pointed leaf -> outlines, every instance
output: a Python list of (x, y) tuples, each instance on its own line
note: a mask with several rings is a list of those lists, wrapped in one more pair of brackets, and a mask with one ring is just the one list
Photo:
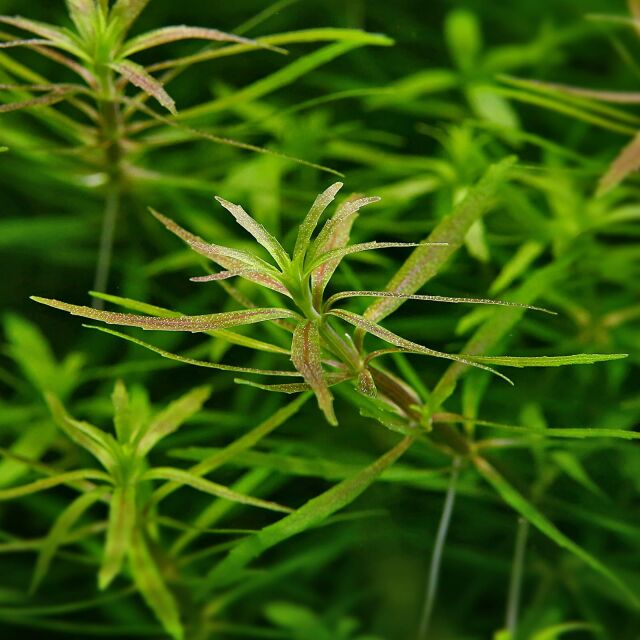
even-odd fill
[(36, 97), (21, 101), (3, 104), (0, 104), (0, 113), (5, 113), (23, 109), (44, 106), (50, 106), (66, 99), (71, 93), (77, 93), (77, 90), (72, 88), (68, 88), (64, 89), (56, 90), (48, 94), (42, 96)]
[(99, 589), (104, 590), (120, 572), (130, 544), (136, 519), (136, 500), (135, 485), (130, 483), (120, 486), (116, 486), (111, 497), (109, 511), (109, 517), (103, 558), (98, 577)]
[(131, 543), (128, 549), (131, 569), (136, 586), (147, 604), (154, 613), (163, 626), (166, 632), (176, 640), (183, 640), (184, 632), (177, 603), (173, 595), (165, 583), (159, 568), (149, 550), (144, 535), (142, 527), (134, 527)]
[[(493, 203), (497, 190), (504, 181), (515, 162), (515, 158), (509, 158), (491, 166), (480, 181), (468, 191), (467, 195), (451, 214), (442, 220), (427, 238), (428, 242), (447, 242), (447, 247), (417, 247), (389, 282), (386, 289), (400, 294), (414, 294), (429, 280), (433, 277), (453, 254), (461, 247), (468, 232), (473, 223), (481, 218)], [(403, 304), (403, 299), (385, 298), (374, 302), (364, 314), (367, 320), (377, 322), (390, 314)]]
[(289, 293), (282, 283), (277, 279), (278, 273), (273, 267), (261, 259), (246, 252), (208, 243), (201, 238), (187, 231), (168, 218), (150, 208), (151, 213), (170, 231), (187, 243), (193, 250), (215, 262), (224, 268), (234, 271), (242, 271), (242, 277), (272, 289), (290, 297)]
[(86, 37), (92, 33), (94, 20), (96, 16), (97, 7), (94, 0), (65, 0), (69, 14), (79, 33)]
[(614, 573), (597, 559), (566, 536), (531, 503), (523, 496), (490, 464), (482, 458), (475, 457), (474, 462), (479, 472), (493, 487), (503, 499), (507, 503), (534, 526), (561, 547), (567, 550), (579, 558), (603, 577), (625, 594), (635, 607), (640, 606), (640, 598)]
[(105, 469), (110, 470), (114, 468), (113, 445), (113, 439), (96, 427), (87, 422), (74, 419), (66, 412), (64, 406), (54, 394), (46, 392), (45, 398), (51, 413), (56, 423), (69, 438), (77, 444), (85, 449), (99, 461)]
[(37, 35), (41, 36), (49, 41), (49, 46), (53, 46), (61, 48), (83, 59), (88, 60), (87, 54), (75, 44), (74, 40), (70, 37), (61, 29), (50, 24), (27, 19), (20, 16), (0, 16), (0, 22)]
[[(361, 252), (389, 248), (402, 248), (422, 246), (420, 243), (388, 242), (373, 241), (369, 242), (356, 244), (343, 248), (335, 249), (319, 255), (314, 258), (310, 265), (305, 268), (305, 274), (308, 275), (324, 263), (335, 260), (338, 264), (345, 257), (349, 255)], [(444, 243), (421, 243), (426, 244), (444, 246)]]
[(143, 316), (97, 310), (90, 307), (74, 305), (55, 300), (36, 297), (31, 297), (35, 301), (83, 317), (100, 321), (110, 324), (138, 327), (148, 330), (183, 331), (200, 332), (279, 319), (299, 317), (293, 312), (285, 309), (271, 308), (257, 308), (206, 315), (196, 316), (162, 317)]
[(84, 327), (104, 332), (115, 336), (145, 348), (160, 355), (165, 358), (186, 364), (219, 370), (262, 375), (276, 376), (297, 377), (301, 375), (299, 372), (293, 370), (289, 371), (283, 370), (271, 370), (222, 364), (190, 358), (169, 352), (131, 336), (108, 328), (88, 325), (83, 325)]
[(333, 295), (325, 303), (327, 308), (331, 307), (334, 303), (340, 300), (355, 297), (384, 297), (397, 298), (405, 300), (416, 300), (455, 303), (482, 304), (517, 307), (544, 312), (553, 315), (557, 315), (555, 312), (542, 308), (515, 302), (486, 299), (426, 295), (418, 294), (411, 295), (405, 294), (400, 294), (389, 291), (344, 291)]
[(606, 172), (599, 181), (598, 190), (598, 194), (603, 194), (616, 186), (632, 173), (640, 170), (640, 134), (637, 134), (628, 145), (624, 147), (611, 164)]
[(116, 0), (116, 1), (110, 12), (111, 17), (121, 22), (125, 31), (129, 28), (150, 1), (151, 0)]
[(269, 549), (283, 541), (308, 529), (318, 526), (329, 517), (352, 502), (360, 495), (412, 445), (414, 437), (406, 437), (370, 465), (316, 497), (310, 500), (290, 515), (273, 524), (262, 528), (260, 532), (247, 538), (235, 547), (226, 558), (211, 570), (206, 579), (206, 587), (210, 588), (237, 579), (243, 569), (253, 560)]
[[(278, 410), (272, 415), (252, 429), (241, 436), (213, 455), (193, 466), (187, 471), (196, 476), (201, 476), (210, 473), (235, 457), (240, 453), (251, 448), (297, 413), (310, 396), (305, 393)], [(170, 482), (157, 489), (154, 493), (154, 505), (174, 491), (180, 485)]]
[(30, 588), (31, 595), (35, 592), (48, 571), (50, 564), (58, 548), (68, 537), (72, 528), (79, 518), (96, 502), (102, 498), (107, 489), (102, 487), (81, 495), (71, 502), (60, 514), (44, 540), (40, 549)]
[(559, 356), (518, 357), (512, 356), (465, 356), (475, 362), (523, 368), (524, 367), (546, 367), (585, 364), (591, 364), (599, 362), (622, 359), (628, 357), (628, 354), (575, 354), (577, 355)]
[(147, 471), (142, 475), (141, 480), (168, 480), (176, 483), (180, 485), (187, 485), (199, 491), (233, 502), (265, 509), (278, 512), (291, 513), (291, 509), (277, 503), (256, 498), (239, 493), (227, 487), (202, 478), (191, 472), (169, 467), (157, 467)]
[(135, 53), (151, 48), (178, 41), (190, 39), (224, 42), (230, 42), (268, 49), (282, 51), (267, 44), (263, 44), (254, 40), (213, 29), (181, 25), (179, 26), (170, 26), (153, 30), (142, 34), (125, 43), (120, 53), (121, 57), (128, 57)]
[(471, 356), (464, 354), (459, 355), (449, 354), (431, 349), (405, 339), (375, 323), (370, 322), (365, 318), (349, 311), (341, 310), (331, 310), (326, 313), (340, 318), (356, 327), (380, 338), (406, 351), (451, 360), (486, 370), (502, 378), (511, 384), (513, 384), (510, 379), (494, 369), (485, 366), (474, 361)]
[(174, 432), (189, 418), (199, 411), (211, 394), (211, 388), (206, 386), (196, 388), (185, 394), (175, 401), (171, 403), (160, 413), (156, 416), (141, 436), (137, 444), (137, 450), (140, 456), (146, 455), (160, 440)]
[(118, 441), (122, 443), (126, 443), (130, 440), (132, 433), (131, 413), (129, 403), (129, 398), (127, 390), (122, 380), (117, 380), (111, 397), (114, 410), (114, 424)]
[[(90, 292), (90, 295), (104, 300), (120, 306), (124, 308), (142, 312), (151, 315), (162, 317), (181, 317), (180, 313), (161, 307), (144, 303), (127, 298), (96, 292)], [(290, 354), (289, 350), (227, 330), (216, 330), (206, 333), (234, 344), (257, 350), (288, 355)], [(103, 330), (108, 331), (105, 327)]]
[(333, 399), (326, 380), (321, 361), (320, 336), (317, 320), (308, 320), (297, 325), (293, 335), (291, 351), (291, 358), (295, 367), (302, 375), (316, 396), (318, 405), (328, 422), (335, 427), (338, 423), (333, 408)]
[(275, 237), (267, 231), (264, 227), (255, 220), (240, 206), (229, 202), (218, 196), (214, 198), (226, 209), (232, 214), (238, 224), (244, 228), (249, 233), (267, 250), (281, 268), (285, 267), (289, 264), (290, 260), (288, 255)]
[(154, 98), (173, 115), (177, 115), (177, 110), (173, 99), (165, 90), (161, 82), (157, 80), (152, 76), (140, 65), (128, 60), (124, 60), (120, 62), (110, 64), (110, 67), (119, 73), (129, 82), (143, 91), (148, 95)]
[(367, 205), (380, 201), (380, 197), (366, 197), (353, 200), (347, 200), (339, 207), (334, 216), (327, 221), (308, 251), (308, 257), (310, 261), (318, 256), (326, 245), (330, 243), (331, 239), (337, 232), (340, 228), (344, 228), (345, 223), (356, 216), (361, 208)]
[(299, 229), (294, 249), (293, 258), (298, 260), (309, 248), (311, 238), (320, 218), (325, 210), (334, 199), (336, 195), (343, 185), (340, 181), (329, 186), (323, 193), (319, 194), (310, 209)]
[[(319, 253), (326, 253), (346, 246), (349, 241), (351, 228), (358, 214), (357, 211), (354, 215), (344, 218), (339, 222), (335, 223), (322, 242), (317, 244), (315, 250)], [(311, 273), (311, 283), (314, 303), (318, 309), (322, 302), (324, 291), (330, 279), (340, 263), (340, 259), (335, 259), (324, 263)]]
[(83, 469), (69, 472), (61, 473), (53, 477), (43, 479), (24, 485), (8, 489), (0, 490), (0, 501), (9, 500), (52, 488), (61, 485), (71, 485), (79, 480), (101, 480), (107, 482), (111, 481), (110, 476), (103, 472), (91, 469)]

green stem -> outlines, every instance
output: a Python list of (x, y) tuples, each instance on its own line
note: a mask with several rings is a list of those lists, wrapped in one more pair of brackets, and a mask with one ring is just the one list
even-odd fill
[(443, 551), (447, 536), (453, 510), (461, 461), (461, 457), (454, 457), (450, 479), (439, 524), (429, 570), (424, 605), (418, 633), (418, 640), (426, 640), (437, 593)]
[[(120, 189), (118, 183), (111, 183), (107, 190), (98, 257), (94, 281), (93, 290), (97, 292), (106, 292), (110, 270), (116, 226), (120, 202)], [(104, 301), (99, 299), (95, 298), (93, 304), (94, 308), (101, 309), (104, 307)]]
[(509, 637), (515, 640), (516, 635), (520, 600), (525, 556), (529, 527), (529, 523), (525, 518), (519, 517), (518, 520), (514, 553), (508, 594), (505, 627), (509, 633)]

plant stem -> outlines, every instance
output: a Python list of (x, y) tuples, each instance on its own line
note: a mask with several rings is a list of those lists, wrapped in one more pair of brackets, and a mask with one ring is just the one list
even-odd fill
[(442, 556), (454, 506), (457, 484), (462, 459), (457, 455), (453, 460), (450, 479), (438, 528), (430, 565), (425, 596), (425, 600), (418, 633), (418, 640), (426, 640), (437, 593)]
[[(93, 290), (97, 292), (105, 292), (107, 287), (114, 241), (115, 231), (120, 202), (120, 189), (118, 183), (111, 183), (107, 191), (105, 202), (105, 206), (98, 257), (94, 281)], [(104, 307), (104, 301), (96, 298), (93, 303), (94, 308), (101, 309)]]
[(509, 637), (515, 640), (516, 636), (524, 563), (525, 553), (529, 528), (529, 523), (525, 518), (519, 517), (517, 525), (516, 539), (508, 594), (505, 624), (505, 628), (509, 633)]

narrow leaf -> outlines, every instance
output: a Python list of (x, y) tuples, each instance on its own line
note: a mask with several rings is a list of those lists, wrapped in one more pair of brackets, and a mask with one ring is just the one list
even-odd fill
[(114, 424), (117, 436), (119, 442), (126, 443), (130, 440), (132, 433), (132, 426), (131, 415), (128, 392), (122, 380), (117, 380), (111, 397), (114, 410)]
[(120, 53), (121, 57), (128, 57), (135, 53), (155, 47), (182, 40), (203, 40), (223, 42), (230, 42), (284, 52), (281, 49), (246, 38), (213, 29), (181, 25), (179, 26), (170, 26), (153, 30), (142, 34), (125, 43)]
[(168, 218), (150, 208), (151, 213), (170, 231), (187, 243), (193, 250), (215, 262), (224, 268), (233, 271), (238, 271), (241, 276), (290, 297), (289, 293), (282, 283), (277, 279), (278, 273), (272, 266), (259, 258), (243, 251), (208, 243), (201, 238), (187, 231)]
[(20, 16), (0, 16), (0, 22), (40, 36), (48, 40), (49, 46), (55, 46), (63, 49), (83, 59), (87, 59), (87, 56), (63, 30), (50, 24), (27, 19)]
[(366, 318), (345, 310), (331, 310), (326, 313), (338, 317), (364, 331), (380, 338), (408, 352), (417, 353), (450, 360), (487, 370), (496, 375), (513, 384), (511, 380), (499, 372), (491, 368), (478, 363), (465, 354), (459, 355), (449, 354), (431, 349), (405, 339), (375, 323), (370, 322)]
[(483, 458), (476, 457), (473, 462), (480, 473), (504, 500), (508, 504), (544, 534), (561, 547), (567, 550), (580, 559), (624, 593), (627, 597), (636, 607), (640, 606), (640, 599), (619, 577), (597, 559), (566, 536), (531, 503), (524, 497), (491, 465)]
[(36, 297), (31, 297), (35, 301), (62, 310), (75, 315), (104, 322), (110, 324), (138, 327), (148, 330), (183, 331), (200, 332), (279, 319), (299, 317), (293, 312), (285, 309), (271, 308), (257, 308), (206, 315), (196, 316), (163, 317), (141, 316), (137, 315), (103, 311), (84, 306), (73, 305), (55, 300)]
[[(468, 232), (473, 223), (481, 218), (493, 203), (496, 192), (505, 179), (515, 162), (515, 158), (507, 158), (499, 163), (491, 166), (480, 181), (470, 189), (466, 196), (450, 215), (443, 219), (430, 234), (426, 241), (447, 243), (447, 247), (417, 247), (388, 283), (387, 290), (402, 294), (412, 294), (416, 292), (439, 271), (449, 258), (461, 247)], [(364, 315), (367, 320), (377, 322), (396, 310), (403, 303), (403, 299), (385, 298), (374, 302)]]
[(104, 591), (112, 581), (120, 572), (129, 547), (136, 519), (136, 496), (134, 484), (125, 484), (114, 489), (110, 500), (109, 517), (103, 558), (98, 577), (99, 588)]
[(145, 472), (141, 478), (142, 481), (149, 480), (168, 480), (176, 483), (180, 485), (187, 485), (197, 490), (232, 502), (261, 508), (277, 512), (290, 513), (291, 509), (277, 503), (256, 498), (239, 493), (229, 488), (202, 478), (188, 471), (169, 467), (156, 467)]
[(116, 0), (116, 1), (111, 10), (111, 17), (121, 22), (125, 31), (129, 28), (150, 1), (151, 0)]
[(140, 438), (137, 443), (137, 450), (140, 456), (146, 455), (160, 440), (174, 432), (187, 420), (199, 411), (211, 394), (211, 388), (203, 385), (188, 392), (170, 404), (154, 418)]
[(640, 169), (640, 134), (637, 134), (628, 145), (624, 147), (611, 164), (606, 172), (599, 181), (598, 188), (598, 194), (603, 194), (616, 186), (632, 173)]
[[(278, 410), (272, 415), (252, 429), (247, 432), (213, 455), (193, 466), (187, 471), (196, 476), (202, 476), (211, 472), (234, 458), (240, 453), (251, 448), (297, 413), (309, 397), (308, 393), (297, 398)], [(154, 494), (154, 503), (156, 504), (174, 491), (180, 485), (170, 482), (156, 490)]]
[(91, 469), (83, 469), (69, 472), (61, 473), (53, 477), (43, 479), (24, 485), (8, 489), (0, 490), (0, 501), (9, 500), (52, 488), (61, 485), (71, 485), (79, 480), (101, 480), (107, 482), (111, 481), (110, 476), (103, 472)]
[(270, 254), (282, 269), (289, 264), (290, 260), (286, 252), (277, 239), (255, 220), (240, 206), (229, 202), (218, 196), (214, 198), (226, 209), (232, 214), (238, 224), (254, 237)]
[(380, 197), (367, 197), (346, 201), (339, 207), (334, 216), (327, 221), (313, 243), (308, 253), (309, 260), (312, 260), (320, 254), (322, 248), (329, 244), (332, 237), (348, 220), (356, 216), (361, 208), (367, 205), (380, 201)]
[[(161, 307), (113, 295), (95, 292), (90, 292), (91, 295), (127, 309), (161, 317), (181, 317), (180, 313)], [(208, 334), (238, 345), (257, 350), (274, 353), (289, 354), (289, 350), (227, 330), (214, 330), (216, 331), (207, 332)]]
[(577, 355), (559, 356), (518, 357), (510, 356), (465, 356), (475, 362), (523, 368), (524, 367), (546, 367), (585, 364), (591, 364), (599, 362), (622, 359), (628, 357), (628, 354), (575, 354)]
[(76, 420), (67, 413), (63, 405), (55, 395), (47, 392), (45, 398), (51, 413), (56, 423), (65, 434), (74, 442), (85, 449), (99, 461), (105, 469), (110, 470), (114, 468), (114, 460), (112, 452), (113, 439), (107, 434), (88, 422)]
[(299, 229), (293, 253), (293, 259), (299, 259), (309, 248), (311, 238), (320, 218), (325, 210), (334, 199), (336, 195), (343, 185), (341, 182), (336, 182), (330, 186), (323, 192), (317, 196), (314, 202)]
[[(343, 248), (335, 249), (319, 255), (315, 257), (309, 266), (307, 266), (305, 272), (307, 275), (326, 262), (336, 260), (338, 264), (345, 257), (357, 253), (366, 251), (383, 249), (388, 248), (403, 248), (420, 246), (418, 243), (390, 242), (371, 241), (369, 242), (356, 244)], [(440, 246), (444, 246), (443, 243), (435, 243)]]
[(360, 495), (388, 468), (409, 448), (414, 441), (413, 437), (406, 437), (370, 465), (316, 497), (310, 500), (290, 515), (271, 525), (264, 527), (260, 532), (248, 537), (234, 548), (227, 557), (210, 571), (206, 579), (206, 587), (210, 588), (237, 579), (241, 571), (253, 560), (269, 549), (283, 541), (308, 529), (318, 526), (329, 517), (352, 502)]
[(0, 113), (5, 113), (23, 109), (44, 106), (50, 106), (66, 99), (70, 94), (78, 92), (77, 90), (70, 88), (52, 91), (51, 93), (42, 96), (36, 97), (21, 101), (3, 104), (0, 104)]
[(96, 502), (101, 499), (106, 491), (106, 487), (97, 489), (81, 495), (71, 502), (60, 514), (41, 545), (30, 588), (31, 595), (35, 592), (45, 576), (59, 546), (64, 543), (69, 536), (71, 529), (80, 517)]
[(142, 527), (134, 527), (131, 543), (128, 550), (132, 573), (137, 587), (147, 604), (155, 614), (167, 633), (176, 640), (183, 640), (184, 632), (177, 603), (173, 595), (165, 583), (160, 571), (147, 546)]
[(333, 408), (333, 398), (329, 389), (321, 363), (320, 335), (317, 320), (308, 320), (297, 325), (292, 338), (291, 357), (294, 366), (302, 375), (316, 396), (318, 405), (328, 422), (335, 427), (338, 423)]
[(484, 304), (493, 305), (517, 307), (544, 312), (553, 315), (558, 315), (554, 312), (543, 308), (514, 302), (477, 298), (451, 297), (416, 294), (412, 295), (404, 294), (400, 294), (390, 291), (345, 291), (332, 295), (326, 302), (327, 309), (340, 300), (355, 297), (382, 297), (397, 298), (407, 300), (418, 300), (451, 303)]
[(67, 9), (71, 18), (79, 32), (86, 37), (91, 34), (93, 30), (92, 26), (95, 20), (97, 7), (94, 0), (66, 0)]
[(162, 84), (152, 76), (140, 65), (128, 60), (124, 60), (120, 62), (110, 64), (110, 67), (119, 73), (129, 82), (143, 91), (148, 95), (154, 98), (173, 115), (177, 115), (177, 110), (173, 98), (167, 93)]
[(262, 369), (222, 364), (190, 358), (169, 352), (131, 336), (108, 328), (88, 325), (83, 325), (84, 327), (104, 332), (115, 336), (145, 348), (160, 355), (165, 358), (186, 364), (219, 370), (261, 375), (277, 376), (296, 377), (300, 375), (298, 371), (274, 370)]

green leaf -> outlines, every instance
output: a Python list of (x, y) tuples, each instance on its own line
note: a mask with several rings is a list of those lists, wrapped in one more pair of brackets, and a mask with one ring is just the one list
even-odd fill
[(450, 12), (446, 18), (444, 28), (445, 35), (450, 52), (459, 68), (466, 71), (473, 69), (476, 64), (482, 49), (482, 36), (479, 22), (475, 14), (465, 9), (457, 9)]
[(125, 60), (108, 65), (129, 82), (143, 91), (148, 95), (156, 99), (158, 103), (167, 109), (172, 115), (176, 115), (177, 111), (174, 100), (165, 90), (161, 82), (157, 80), (146, 71), (144, 67), (129, 60)]
[(112, 493), (110, 501), (108, 525), (103, 557), (98, 577), (99, 588), (104, 591), (112, 581), (120, 572), (130, 544), (136, 520), (136, 493), (135, 484), (128, 483), (121, 486), (116, 486)]
[(60, 514), (41, 545), (30, 588), (31, 595), (35, 592), (45, 576), (59, 546), (65, 542), (70, 533), (71, 529), (80, 517), (96, 502), (102, 498), (107, 489), (106, 487), (101, 487), (81, 495), (71, 502)]
[(227, 487), (202, 478), (191, 472), (179, 469), (168, 467), (156, 467), (145, 472), (141, 477), (141, 481), (154, 480), (167, 480), (181, 485), (185, 485), (202, 492), (233, 502), (246, 505), (284, 513), (291, 513), (291, 509), (275, 502), (263, 500), (242, 494), (232, 490)]
[(344, 291), (333, 295), (325, 303), (328, 309), (337, 301), (354, 297), (365, 297), (396, 298), (406, 300), (416, 300), (452, 303), (481, 304), (516, 307), (545, 312), (553, 315), (557, 315), (555, 312), (542, 308), (515, 302), (486, 299), (476, 298), (454, 297), (425, 295), (419, 294), (410, 295), (397, 293), (388, 291)]
[(151, 0), (116, 0), (116, 1), (111, 10), (110, 17), (120, 22), (123, 26), (123, 30), (126, 31), (137, 18)]
[[(278, 410), (271, 416), (252, 429), (235, 440), (226, 447), (213, 455), (195, 465), (188, 470), (192, 475), (201, 476), (210, 473), (219, 467), (235, 458), (240, 453), (252, 447), (298, 412), (302, 406), (308, 399), (311, 394), (304, 394)], [(179, 484), (170, 482), (156, 490), (154, 494), (154, 502), (158, 502), (178, 488)]]
[[(320, 66), (326, 64), (352, 50), (367, 44), (377, 44), (388, 45), (393, 42), (384, 36), (375, 35), (351, 31), (351, 35), (357, 33), (359, 37), (331, 44), (299, 58), (285, 67), (230, 95), (182, 111), (178, 116), (180, 120), (201, 118), (222, 110), (227, 110), (235, 106), (248, 103), (286, 86)], [(274, 43), (267, 38), (261, 38), (262, 43)]]
[(637, 134), (632, 140), (616, 157), (600, 180), (598, 187), (598, 194), (603, 194), (610, 190), (616, 186), (632, 173), (640, 170), (640, 134)]
[(160, 413), (155, 417), (140, 437), (136, 445), (139, 455), (144, 456), (161, 440), (175, 431), (187, 420), (200, 410), (211, 394), (211, 388), (203, 385), (188, 392), (175, 401), (171, 403)]
[(58, 47), (84, 60), (88, 60), (87, 54), (77, 46), (73, 39), (66, 34), (63, 30), (50, 24), (27, 19), (20, 16), (0, 16), (0, 22), (40, 36), (48, 40), (50, 46)]
[(129, 402), (129, 398), (127, 390), (122, 380), (117, 380), (111, 397), (114, 410), (114, 424), (118, 441), (122, 443), (127, 443), (130, 441), (133, 431)]
[(17, 102), (8, 103), (4, 104), (0, 104), (0, 113), (5, 113), (33, 107), (50, 106), (55, 104), (64, 100), (70, 95), (79, 91), (72, 87), (63, 88), (57, 89), (45, 95)]
[(91, 469), (82, 469), (58, 474), (56, 476), (39, 480), (28, 484), (8, 489), (0, 490), (0, 501), (9, 500), (52, 488), (61, 485), (71, 485), (79, 480), (101, 480), (107, 482), (111, 482), (110, 476), (103, 472)]
[(55, 422), (70, 439), (93, 455), (108, 471), (114, 470), (115, 462), (113, 452), (114, 439), (94, 426), (87, 422), (74, 419), (67, 413), (63, 405), (56, 396), (50, 393), (45, 393), (45, 398)]
[(279, 319), (299, 317), (293, 312), (285, 309), (271, 308), (260, 308), (197, 316), (161, 317), (151, 317), (103, 311), (84, 306), (74, 305), (55, 300), (36, 297), (31, 297), (34, 301), (83, 317), (100, 321), (110, 324), (138, 327), (149, 330), (204, 332), (211, 330), (243, 325)]
[[(448, 245), (444, 247), (417, 247), (388, 283), (386, 290), (402, 294), (414, 294), (441, 269), (448, 259), (460, 248), (471, 225), (485, 214), (493, 204), (497, 190), (506, 179), (509, 171), (515, 163), (515, 158), (510, 157), (490, 167), (480, 181), (468, 191), (467, 195), (454, 209), (452, 213), (440, 222), (427, 238), (427, 242), (444, 242)], [(376, 301), (367, 310), (364, 315), (367, 320), (376, 322), (387, 316), (401, 306), (403, 300), (390, 298)]]
[(161, 623), (168, 634), (176, 640), (182, 640), (184, 636), (184, 631), (180, 618), (180, 612), (175, 598), (165, 583), (159, 568), (150, 552), (141, 527), (134, 527), (131, 543), (128, 549), (130, 564), (135, 583), (145, 601)]
[(86, 38), (93, 32), (93, 26), (97, 8), (94, 0), (66, 0), (67, 9), (71, 18), (79, 32)]
[(278, 278), (279, 274), (271, 265), (257, 257), (246, 252), (208, 243), (201, 238), (187, 231), (168, 218), (150, 208), (151, 213), (170, 231), (182, 239), (195, 251), (229, 270), (242, 271), (242, 277), (272, 289), (290, 297), (290, 294)]
[(325, 210), (334, 199), (336, 195), (343, 185), (341, 182), (336, 182), (330, 186), (323, 192), (317, 196), (299, 229), (294, 248), (293, 256), (294, 260), (299, 260), (305, 255), (309, 247), (313, 233), (315, 230), (320, 218)]
[[(96, 292), (90, 292), (90, 295), (130, 310), (142, 312), (151, 315), (162, 317), (179, 317), (183, 314), (168, 309), (122, 297)], [(226, 341), (230, 343), (261, 351), (289, 355), (290, 351), (281, 347), (252, 338), (227, 330), (215, 330), (206, 333)], [(111, 331), (105, 328), (101, 329), (105, 331)], [(119, 336), (125, 335), (114, 332)]]
[(291, 351), (291, 359), (296, 369), (301, 373), (305, 380), (316, 396), (318, 405), (328, 422), (335, 427), (338, 423), (333, 408), (333, 398), (329, 389), (321, 363), (320, 334), (317, 320), (308, 320), (297, 325), (293, 335)]
[(308, 275), (318, 267), (327, 262), (335, 260), (339, 264), (342, 259), (349, 255), (365, 251), (389, 248), (403, 248), (420, 246), (416, 243), (396, 242), (389, 242), (371, 241), (369, 242), (354, 244), (347, 247), (335, 249), (319, 255), (313, 259), (310, 265), (306, 266), (304, 275)]
[[(198, 27), (182, 26), (170, 26), (153, 30), (142, 34), (125, 43), (119, 55), (124, 58), (147, 49), (174, 42), (189, 39), (225, 42), (231, 42), (248, 45), (259, 48), (277, 49), (267, 44), (263, 44), (254, 40), (213, 29)], [(281, 48), (276, 50), (282, 52)]]
[(479, 472), (504, 500), (508, 504), (540, 531), (561, 547), (575, 555), (622, 592), (635, 607), (640, 607), (640, 599), (617, 575), (596, 558), (565, 535), (532, 504), (524, 497), (501, 475), (484, 458), (475, 457), (474, 463)]
[(335, 316), (345, 321), (362, 330), (375, 336), (408, 352), (421, 354), (455, 361), (464, 364), (481, 368), (487, 370), (512, 384), (511, 380), (499, 372), (475, 361), (465, 354), (458, 355), (446, 353), (431, 349), (405, 339), (375, 323), (371, 322), (359, 315), (345, 310), (334, 309), (327, 312), (327, 314)]
[(274, 259), (281, 268), (285, 268), (290, 262), (289, 256), (275, 237), (267, 231), (264, 227), (255, 220), (240, 206), (229, 202), (218, 196), (214, 198), (226, 209), (232, 214), (238, 224), (254, 237), (258, 243), (264, 247)]
[(108, 328), (89, 325), (83, 325), (83, 327), (98, 330), (115, 336), (145, 348), (160, 355), (165, 358), (186, 364), (219, 370), (245, 373), (261, 375), (278, 376), (296, 377), (300, 375), (298, 371), (274, 370), (262, 369), (229, 365), (200, 360), (172, 353), (128, 335)]
[(622, 359), (628, 357), (628, 354), (575, 354), (577, 355), (559, 356), (518, 357), (512, 356), (485, 356), (473, 355), (465, 356), (475, 362), (523, 368), (524, 367), (547, 367), (586, 364), (591, 364), (599, 362)]
[(591, 631), (594, 638), (595, 637), (599, 637), (602, 630), (599, 626), (590, 623), (580, 622), (566, 622), (552, 625), (535, 633), (530, 640), (557, 640), (558, 638), (566, 633), (576, 631)]
[(228, 555), (210, 571), (206, 579), (206, 589), (236, 580), (242, 570), (253, 560), (269, 549), (283, 541), (306, 530), (317, 526), (329, 517), (352, 502), (361, 494), (414, 443), (414, 437), (406, 437), (374, 462), (357, 473), (310, 500), (290, 515), (248, 537), (234, 548)]

